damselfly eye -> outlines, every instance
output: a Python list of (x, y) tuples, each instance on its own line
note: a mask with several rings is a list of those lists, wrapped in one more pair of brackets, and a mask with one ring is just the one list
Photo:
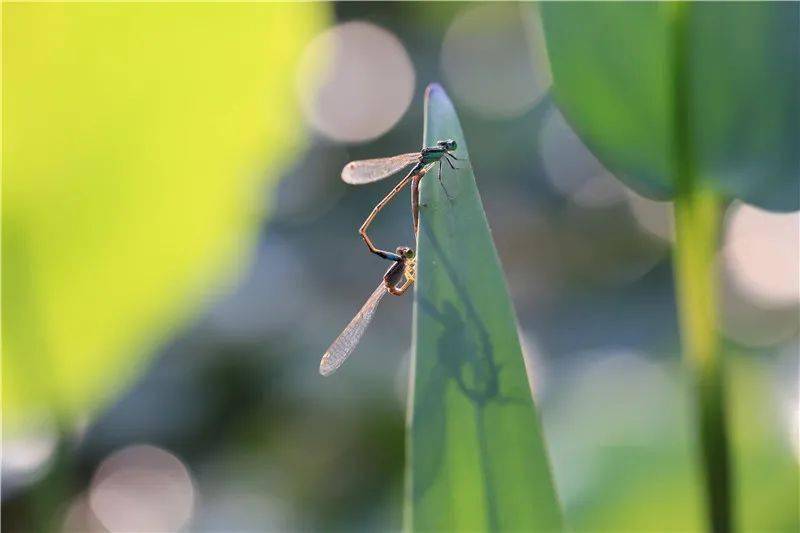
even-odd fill
[(437, 142), (437, 145), (443, 148), (448, 151), (452, 151), (456, 149), (457, 147), (457, 142), (452, 139), (447, 139), (445, 140), (441, 140)]
[(413, 249), (403, 246), (401, 246), (396, 248), (396, 253), (402, 257), (404, 259), (410, 259), (414, 257), (415, 253)]

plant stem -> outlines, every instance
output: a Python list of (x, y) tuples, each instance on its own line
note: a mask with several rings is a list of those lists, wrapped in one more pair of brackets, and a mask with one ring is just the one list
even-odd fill
[(682, 348), (685, 363), (691, 372), (694, 389), (699, 437), (710, 525), (713, 532), (727, 532), (732, 530), (731, 479), (724, 399), (724, 382), (718, 326), (718, 311), (716, 252), (721, 222), (722, 203), (718, 194), (705, 186), (697, 177), (691, 122), (690, 34), (688, 27), (690, 6), (682, 3), (674, 6), (673, 77), (675, 125), (674, 150), (677, 191), (674, 204), (676, 232), (676, 245), (674, 255), (675, 279)]
[(717, 332), (717, 298), (715, 253), (720, 217), (720, 201), (715, 192), (696, 188), (675, 199), (676, 245), (674, 260), (679, 319), (684, 359), (692, 374), (697, 412), (697, 419), (711, 529), (716, 532), (731, 531), (730, 498), (729, 446), (727, 440), (724, 399), (724, 383), (719, 338)]

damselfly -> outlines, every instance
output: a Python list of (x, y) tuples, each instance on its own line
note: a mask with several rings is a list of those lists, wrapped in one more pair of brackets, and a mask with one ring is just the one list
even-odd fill
[[(419, 183), (422, 178), (435, 164), (439, 162), (438, 178), (444, 189), (441, 160), (446, 161), (453, 169), (457, 168), (451, 160), (460, 160), (450, 152), (457, 150), (457, 142), (451, 139), (437, 141), (436, 146), (423, 148), (420, 152), (408, 153), (391, 157), (350, 162), (343, 169), (341, 175), (343, 181), (350, 184), (365, 184), (384, 179), (394, 175), (413, 164), (413, 167), (404, 177), (375, 207), (359, 229), (359, 233), (371, 252), (386, 259), (392, 253), (376, 248), (367, 234), (367, 229), (377, 215), (407, 184), (411, 181), (411, 200), (413, 227), (414, 235), (417, 236), (419, 217)], [(445, 194), (450, 197), (445, 187)]]
[(407, 247), (397, 247), (396, 253), (385, 252), (387, 259), (394, 261), (385, 274), (382, 281), (374, 291), (351, 321), (325, 352), (320, 362), (319, 372), (324, 376), (331, 374), (342, 365), (352, 352), (360, 340), (373, 317), (378, 304), (387, 292), (397, 296), (402, 295), (414, 283), (416, 261), (415, 252)]

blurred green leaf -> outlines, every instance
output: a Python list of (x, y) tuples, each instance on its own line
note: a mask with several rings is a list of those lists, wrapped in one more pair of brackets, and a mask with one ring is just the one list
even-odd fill
[(732, 479), (722, 357), (719, 340), (716, 249), (720, 233), (724, 200), (733, 197), (770, 209), (788, 210), (800, 208), (800, 55), (796, 52), (800, 35), (799, 4), (706, 3), (678, 3), (660, 4), (548, 4), (542, 9), (556, 96), (566, 116), (603, 161), (626, 183), (648, 196), (674, 198), (676, 239), (674, 259), (678, 310), (685, 364), (692, 377), (696, 403), (697, 431), (710, 529), (726, 531), (733, 527)]
[[(609, 445), (602, 434), (588, 437), (574, 444), (592, 455), (591, 465), (581, 482), (584, 489), (566, 512), (570, 530), (578, 531), (702, 531), (706, 525), (702, 510), (702, 485), (693, 467), (696, 463), (690, 451), (693, 440), (687, 432), (690, 420), (691, 389), (684, 380), (687, 375), (669, 361), (665, 366), (672, 375), (668, 379), (675, 379), (666, 396), (674, 414), (654, 425), (648, 415), (625, 422), (619, 411), (613, 411), (601, 422), (621, 445)], [(796, 419), (796, 406), (787, 398), (798, 389), (784, 369), (796, 366), (796, 356), (785, 357), (783, 361), (774, 354), (744, 355), (735, 351), (726, 353), (729, 398), (731, 402), (731, 436), (737, 452), (734, 456), (735, 480), (736, 524), (741, 531), (795, 531), (800, 523)], [(574, 407), (559, 413), (576, 427), (584, 429), (598, 423), (595, 408), (573, 400)], [(571, 460), (586, 464), (580, 453), (573, 452)], [(653, 382), (656, 390), (662, 390), (663, 383)], [(630, 375), (627, 379), (637, 379), (644, 376)]]
[(433, 145), (438, 139), (453, 138), (458, 142), (457, 156), (465, 159), (456, 172), (444, 165), (444, 183), (453, 200), (448, 200), (433, 170), (421, 183), (422, 212), (419, 238), (414, 323), (415, 360), (412, 366), (412, 416), (410, 420), (406, 528), (425, 531), (512, 530), (560, 530), (561, 516), (544, 446), (538, 415), (532, 400), (517, 331), (517, 323), (475, 183), (462, 130), (450, 100), (438, 84), (430, 86), (426, 94), (425, 146)]
[[(690, 61), (684, 89), (688, 94), (691, 144), (696, 173), (719, 193), (774, 210), (794, 210), (800, 206), (800, 58), (797, 44), (800, 40), (800, 3), (701, 3), (689, 5), (687, 43)], [(674, 127), (672, 63), (673, 59), (672, 26), (674, 5), (653, 3), (545, 3), (542, 8), (548, 51), (554, 79), (554, 93), (562, 111), (587, 144), (621, 180), (644, 195), (657, 199), (670, 198), (675, 192), (676, 170), (672, 168)]]
[(328, 22), (329, 10), (324, 4), (295, 5), (173, 4), (3, 4), (3, 235), (2, 239), (4, 420), (12, 427), (31, 416), (56, 411), (66, 422), (108, 401), (144, 363), (144, 357), (199, 304), (212, 285), (242, 269), (261, 220), (260, 210), (267, 187), (301, 147), (302, 132), (296, 104), (293, 68), (306, 42)]

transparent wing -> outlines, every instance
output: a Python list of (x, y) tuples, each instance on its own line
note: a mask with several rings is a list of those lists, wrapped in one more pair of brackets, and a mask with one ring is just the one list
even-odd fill
[(359, 311), (332, 344), (324, 354), (320, 362), (320, 373), (324, 376), (329, 375), (339, 368), (350, 355), (360, 340), (373, 317), (378, 304), (386, 293), (385, 285), (382, 281)]
[(385, 158), (356, 161), (348, 163), (342, 170), (341, 177), (344, 182), (351, 184), (364, 184), (380, 180), (388, 177), (411, 165), (420, 161), (420, 152), (414, 152)]

